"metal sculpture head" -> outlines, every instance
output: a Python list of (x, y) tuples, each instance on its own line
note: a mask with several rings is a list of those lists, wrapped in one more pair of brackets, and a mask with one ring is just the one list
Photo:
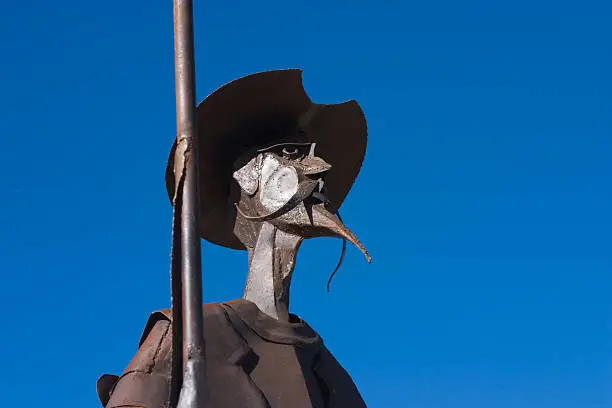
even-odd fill
[(369, 261), (370, 257), (365, 248), (353, 233), (335, 216), (326, 207), (329, 201), (326, 195), (325, 176), (332, 166), (321, 158), (316, 156), (316, 143), (280, 143), (257, 151), (255, 155), (249, 155), (247, 163), (234, 172), (233, 176), (241, 188), (240, 202), (235, 205), (239, 215), (237, 219), (235, 233), (244, 245), (251, 248), (262, 222), (268, 222), (283, 232), (303, 238), (311, 238), (323, 236), (332, 236), (348, 240), (362, 251)]
[[(323, 236), (338, 237), (353, 243), (370, 259), (364, 247), (350, 230), (335, 216), (358, 174), (365, 155), (367, 136), (366, 122), (362, 110), (355, 101), (329, 105), (313, 103), (304, 91), (300, 70), (292, 69), (253, 74), (228, 83), (208, 96), (196, 109), (197, 127), (201, 236), (210, 242), (230, 248), (249, 251), (249, 270), (244, 295), (271, 316), (283, 319), (290, 318), (287, 311), (290, 279), (295, 263), (296, 253), (303, 239)], [(166, 181), (169, 197), (174, 197), (176, 181), (174, 157), (178, 148), (176, 144), (172, 148), (166, 174)]]

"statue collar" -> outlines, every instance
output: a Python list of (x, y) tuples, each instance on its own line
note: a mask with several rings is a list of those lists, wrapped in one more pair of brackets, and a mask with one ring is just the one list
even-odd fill
[(322, 340), (318, 333), (297, 315), (291, 314), (288, 322), (275, 319), (262, 312), (254, 303), (244, 299), (236, 299), (222, 304), (234, 326), (244, 324), (261, 338), (267, 341), (282, 344), (301, 346), (309, 346), (321, 344)]

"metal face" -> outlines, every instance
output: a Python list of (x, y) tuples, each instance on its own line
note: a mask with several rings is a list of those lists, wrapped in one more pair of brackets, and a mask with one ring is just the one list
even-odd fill
[[(284, 143), (262, 149), (243, 166), (234, 173), (234, 178), (240, 186), (243, 193), (240, 202), (236, 204), (238, 212), (236, 233), (240, 234), (242, 224), (252, 222), (270, 222), (281, 230), (305, 238), (313, 238), (319, 236), (334, 236), (347, 239), (359, 248), (370, 261), (369, 255), (357, 238), (342, 222), (325, 208), (328, 201), (325, 192), (325, 173), (331, 169), (331, 165), (316, 155), (316, 145), (312, 143)], [(252, 248), (256, 237), (251, 237), (245, 245)]]
[(316, 154), (316, 145), (312, 143), (282, 143), (254, 151), (254, 156), (244, 158), (238, 162), (247, 163), (232, 174), (242, 191), (241, 198), (236, 205), (237, 212), (235, 233), (249, 251), (249, 272), (243, 298), (254, 302), (265, 313), (277, 319), (288, 318), (289, 295), (290, 283), (298, 249), (303, 239), (324, 236), (338, 237), (349, 241), (358, 247), (369, 261), (370, 257), (364, 247), (350, 230), (340, 220), (326, 209), (329, 202), (325, 193), (325, 176), (332, 166)]

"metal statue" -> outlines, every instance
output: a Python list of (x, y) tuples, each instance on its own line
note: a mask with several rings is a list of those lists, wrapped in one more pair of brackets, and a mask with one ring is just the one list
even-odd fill
[[(249, 267), (242, 299), (203, 306), (204, 372), (195, 384), (199, 403), (191, 398), (192, 407), (313, 408), (366, 407), (351, 378), (327, 349), (318, 333), (299, 317), (289, 311), (290, 285), (298, 249), (304, 239), (326, 236), (338, 237), (354, 244), (370, 259), (364, 247), (336, 214), (359, 172), (365, 154), (367, 130), (363, 112), (355, 101), (331, 105), (313, 104), (303, 89), (300, 69), (260, 72), (231, 82), (207, 97), (196, 109), (197, 130), (199, 213), (201, 237), (215, 244), (239, 250), (247, 250)], [(121, 376), (105, 375), (98, 380), (98, 393), (105, 408), (133, 407), (154, 408), (173, 407), (177, 404), (176, 361), (172, 354), (181, 353), (176, 332), (176, 310), (166, 309), (152, 314), (145, 328), (136, 354)], [(176, 207), (178, 167), (176, 161), (179, 137), (172, 147), (166, 173), (167, 193)], [(183, 383), (181, 401), (185, 392)]]
[[(343, 239), (342, 261), (347, 240), (355, 245), (371, 260), (364, 247), (341, 220), (338, 211), (360, 169), (365, 153), (367, 133), (363, 113), (355, 101), (332, 105), (313, 104), (304, 91), (299, 70), (271, 71), (247, 76), (221, 87), (195, 108), (195, 76), (192, 0), (174, 0), (177, 136), (171, 150), (166, 173), (167, 190), (173, 206), (171, 269), (172, 308), (153, 313), (146, 324), (137, 352), (121, 376), (106, 374), (99, 378), (96, 391), (105, 408), (220, 408), (224, 407), (281, 408), (366, 407), (350, 377), (324, 345), (319, 335), (299, 317), (289, 312), (290, 284), (298, 248), (304, 239), (322, 236), (335, 236)], [(248, 251), (249, 268), (243, 299), (202, 305), (200, 237), (219, 245)]]

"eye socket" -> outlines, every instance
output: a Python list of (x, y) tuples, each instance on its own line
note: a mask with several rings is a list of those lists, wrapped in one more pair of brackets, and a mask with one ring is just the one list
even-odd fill
[(284, 157), (291, 158), (293, 158), (299, 154), (299, 150), (298, 147), (292, 146), (288, 146), (290, 147), (285, 147), (282, 149), (282, 153)]

